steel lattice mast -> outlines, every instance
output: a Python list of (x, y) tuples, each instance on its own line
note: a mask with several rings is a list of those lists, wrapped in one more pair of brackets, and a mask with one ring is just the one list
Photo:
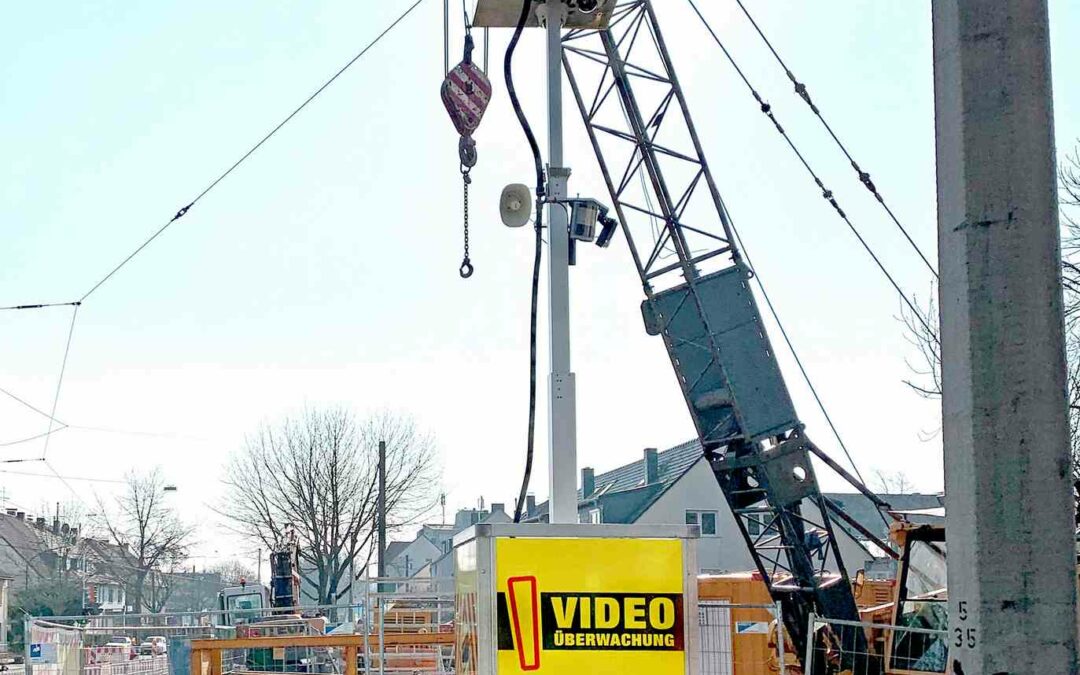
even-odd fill
[(826, 500), (821, 495), (809, 456), (820, 451), (804, 436), (748, 283), (753, 275), (739, 251), (736, 236), (711, 173), (649, 0), (632, 0), (618, 5), (607, 29), (571, 31), (563, 39), (564, 67), (645, 291), (642, 310), (647, 332), (662, 336), (704, 450), (759, 571), (774, 598), (783, 604), (785, 624), (802, 656), (807, 643), (807, 617), (812, 613), (838, 619), (858, 620), (858, 612), (834, 534)]

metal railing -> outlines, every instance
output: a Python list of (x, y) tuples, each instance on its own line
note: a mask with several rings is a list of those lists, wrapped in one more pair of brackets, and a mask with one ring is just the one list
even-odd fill
[[(255, 671), (345, 674), (350, 662), (364, 674), (407, 673), (452, 673), (454, 596), (452, 579), (386, 578), (358, 581), (362, 588), (351, 594), (356, 601), (346, 605), (326, 605), (285, 608), (249, 608), (149, 614), (106, 614), (91, 616), (33, 617), (26, 619), (24, 653), (26, 675), (190, 675), (193, 643), (277, 639), (278, 643), (257, 643), (220, 649), (219, 657), (221, 672)], [(306, 639), (319, 638), (353, 640), (357, 658), (347, 658), (343, 647), (319, 644), (307, 647)], [(285, 648), (280, 640), (300, 640)]]
[(782, 611), (779, 604), (745, 604), (731, 603), (721, 600), (700, 600), (698, 605), (701, 666), (701, 675), (784, 675), (792, 663), (798, 664), (795, 656), (781, 638), (782, 633), (777, 630)]
[[(805, 657), (806, 675), (832, 675), (843, 672), (852, 675), (882, 675), (893, 672), (916, 673), (946, 673), (948, 651), (947, 631), (910, 626), (828, 619), (811, 614), (808, 621), (808, 639)], [(859, 633), (865, 636), (865, 640), (857, 639)]]

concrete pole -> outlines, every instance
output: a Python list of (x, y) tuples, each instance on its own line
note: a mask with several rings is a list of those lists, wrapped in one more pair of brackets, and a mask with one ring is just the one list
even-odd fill
[(997, 673), (1077, 673), (1076, 561), (1066, 400), (1066, 380), (1047, 6), (1046, 0), (935, 0), (932, 4), (934, 43), (944, 447), (947, 512), (950, 665), (957, 675), (989, 675)]
[[(549, 394), (549, 522), (554, 523), (577, 523), (576, 395), (574, 374), (570, 369), (569, 306), (569, 243), (567, 214), (563, 205), (550, 204), (547, 209), (549, 252), (548, 258), (550, 355)], [(563, 164), (562, 61), (561, 41), (562, 27), (568, 9), (563, 1), (550, 0), (538, 8), (541, 22), (545, 24), (547, 55), (548, 125), (548, 174), (547, 197), (551, 200), (564, 200), (567, 195), (567, 182), (570, 172)]]

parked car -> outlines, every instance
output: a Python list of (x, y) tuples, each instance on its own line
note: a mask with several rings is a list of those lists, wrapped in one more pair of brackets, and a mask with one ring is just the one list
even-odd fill
[(167, 640), (165, 636), (149, 636), (139, 645), (139, 653), (142, 655), (159, 656), (167, 653)]
[(112, 636), (109, 641), (105, 645), (105, 647), (109, 647), (122, 648), (127, 650), (128, 659), (134, 659), (138, 656), (138, 652), (132, 638), (125, 636)]

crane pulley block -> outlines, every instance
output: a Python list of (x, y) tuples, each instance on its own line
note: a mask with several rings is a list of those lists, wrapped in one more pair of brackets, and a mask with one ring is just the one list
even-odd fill
[(471, 137), (478, 127), (492, 95), (492, 87), (488, 78), (481, 68), (471, 61), (471, 45), (467, 45), (465, 59), (454, 67), (446, 76), (441, 87), (441, 99), (458, 133), (465, 138)]

